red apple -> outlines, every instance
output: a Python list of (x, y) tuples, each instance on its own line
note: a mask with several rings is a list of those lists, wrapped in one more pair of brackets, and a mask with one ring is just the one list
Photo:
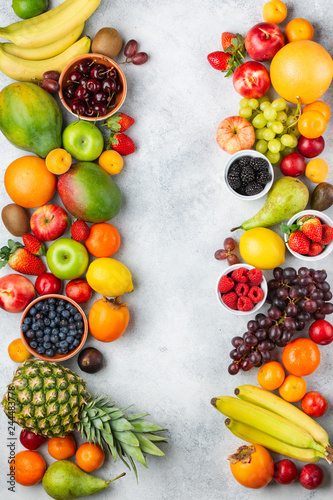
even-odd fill
[(0, 307), (6, 311), (14, 313), (22, 312), (25, 308), (35, 297), (35, 288), (31, 281), (27, 278), (18, 274), (10, 274), (0, 278)]
[(228, 153), (233, 154), (241, 150), (250, 149), (254, 145), (255, 139), (255, 132), (253, 126), (245, 118), (238, 116), (233, 116), (223, 120), (219, 125), (217, 131), (216, 140), (221, 148)]
[(252, 27), (247, 34), (245, 38), (245, 47), (250, 57), (257, 61), (266, 61), (271, 60), (274, 56), (285, 44), (284, 36), (281, 30), (277, 25), (270, 23), (262, 22)]
[(280, 169), (283, 175), (287, 176), (296, 177), (300, 176), (304, 173), (306, 168), (306, 164), (303, 156), (299, 153), (293, 152), (295, 153), (291, 153), (284, 157), (280, 164)]
[(270, 77), (268, 71), (261, 63), (253, 61), (248, 61), (236, 69), (233, 75), (233, 84), (235, 89), (242, 97), (249, 98), (260, 98), (266, 93), (270, 86)]
[(90, 298), (92, 294), (92, 289), (85, 279), (80, 278), (69, 281), (65, 288), (66, 296), (78, 303), (82, 303), (87, 302)]
[(323, 319), (316, 321), (312, 323), (309, 329), (309, 335), (311, 339), (316, 343), (320, 345), (325, 345), (330, 344), (333, 340), (333, 326), (327, 321)]
[(37, 238), (43, 241), (52, 241), (61, 237), (67, 229), (69, 222), (69, 217), (66, 211), (60, 206), (53, 204), (48, 204), (37, 209), (32, 215), (30, 221), (31, 230)]
[(309, 139), (303, 136), (299, 136), (298, 142), (297, 149), (304, 157), (309, 158), (313, 158), (321, 154), (324, 149), (325, 145), (324, 137), (320, 136), (314, 139)]
[(62, 281), (51, 273), (49, 272), (45, 272), (38, 276), (35, 282), (35, 286), (36, 290), (39, 295), (56, 294), (60, 294), (62, 287)]

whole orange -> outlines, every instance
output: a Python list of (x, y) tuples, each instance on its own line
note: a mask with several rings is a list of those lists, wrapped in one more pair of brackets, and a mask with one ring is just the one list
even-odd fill
[(301, 18), (295, 18), (288, 23), (285, 28), (285, 35), (288, 42), (292, 42), (302, 40), (312, 40), (314, 34), (314, 30), (311, 23), (305, 19)]
[(76, 461), (78, 466), (83, 470), (87, 472), (92, 472), (98, 469), (102, 466), (104, 462), (105, 456), (103, 449), (97, 444), (87, 442), (82, 444), (81, 444), (76, 453)]
[(298, 338), (286, 345), (283, 350), (282, 355), (282, 362), (287, 371), (294, 375), (301, 377), (311, 374), (318, 368), (320, 361), (320, 351), (316, 343), (307, 338)]
[(99, 223), (93, 224), (90, 228), (90, 232), (87, 238), (84, 243), (90, 254), (96, 257), (103, 258), (109, 257), (113, 255), (119, 249), (120, 243), (120, 236), (117, 230), (112, 224), (106, 223)]
[(104, 297), (95, 302), (90, 309), (88, 318), (89, 330), (92, 336), (98, 340), (104, 342), (111, 342), (117, 340), (125, 331), (129, 322), (129, 311), (126, 303), (121, 303), (119, 298), (113, 299), (108, 299)]
[(265, 3), (262, 10), (262, 15), (265, 22), (279, 24), (286, 18), (287, 14), (287, 8), (285, 4), (280, 0), (272, 0)]
[(330, 108), (328, 104), (322, 101), (319, 100), (312, 103), (308, 104), (304, 107), (303, 112), (304, 113), (311, 110), (315, 110), (320, 112), (324, 115), (326, 122), (328, 122), (330, 118)]
[(44, 159), (34, 156), (24, 156), (13, 161), (6, 169), (4, 178), (4, 182), (6, 190), (11, 199), (17, 204), (26, 208), (35, 208), (48, 203), (54, 194), (56, 189), (56, 176), (47, 169)]
[(285, 379), (285, 373), (283, 367), (279, 362), (275, 361), (271, 361), (263, 364), (260, 368), (257, 375), (257, 379), (259, 384), (263, 389), (270, 390), (274, 390), (280, 387)]
[(304, 379), (300, 377), (293, 375), (288, 375), (285, 379), (283, 383), (279, 388), (279, 392), (281, 397), (285, 400), (289, 402), (295, 402), (299, 401), (303, 398), (306, 393), (306, 389), (307, 385)]
[(322, 46), (315, 42), (308, 40), (301, 40), (295, 42), (289, 43), (282, 47), (273, 58), (271, 63), (270, 70), (271, 83), (278, 94), (289, 102), (296, 103), (298, 96), (302, 104), (309, 104), (319, 99), (329, 87), (332, 80), (333, 72), (333, 62), (331, 56)]
[(63, 460), (68, 458), (74, 455), (76, 448), (76, 444), (73, 436), (70, 434), (65, 437), (56, 437), (49, 439), (48, 444), (48, 451), (50, 455), (54, 458), (58, 460)]
[(34, 451), (21, 451), (15, 455), (15, 462), (11, 465), (14, 466), (15, 480), (18, 483), (24, 486), (31, 486), (37, 484), (43, 477), (46, 470), (46, 465), (45, 461), (42, 456), (38, 453)]
[(14, 361), (18, 363), (21, 363), (31, 357), (31, 353), (28, 351), (23, 342), (21, 338), (19, 338), (14, 340), (10, 343), (8, 347), (8, 351), (10, 358)]

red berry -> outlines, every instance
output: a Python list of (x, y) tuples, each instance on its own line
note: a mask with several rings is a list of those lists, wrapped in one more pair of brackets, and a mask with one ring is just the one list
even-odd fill
[(240, 311), (249, 311), (253, 309), (254, 305), (250, 298), (247, 296), (242, 296), (238, 298), (237, 305), (237, 309)]
[(318, 255), (322, 252), (324, 248), (322, 244), (314, 241), (311, 241), (310, 244), (309, 249), (307, 253), (308, 256), (314, 256)]
[(233, 291), (232, 291), (222, 295), (222, 299), (225, 305), (231, 309), (236, 310), (237, 308), (237, 296), (235, 292)]
[(264, 294), (261, 288), (257, 286), (253, 286), (249, 291), (248, 296), (254, 304), (256, 304), (263, 300), (264, 296)]
[(330, 226), (326, 224), (323, 224), (322, 227), (322, 238), (320, 242), (322, 245), (326, 245), (330, 243), (333, 239), (333, 228)]
[(243, 267), (238, 267), (240, 268), (236, 269), (233, 271), (231, 276), (235, 281), (245, 283), (243, 282), (247, 282), (249, 278), (248, 277), (248, 271), (247, 269)]
[(71, 228), (71, 234), (73, 239), (80, 242), (84, 241), (88, 238), (90, 231), (90, 229), (86, 222), (85, 222), (81, 220), (76, 220), (73, 224)]
[(249, 287), (247, 283), (237, 283), (234, 290), (238, 297), (239, 296), (247, 296), (249, 291)]
[(218, 289), (220, 293), (226, 293), (230, 291), (234, 286), (234, 281), (229, 277), (225, 275), (226, 276), (222, 276), (220, 280), (219, 279)]
[(297, 231), (293, 233), (289, 236), (288, 242), (289, 248), (294, 251), (301, 254), (307, 254), (309, 250), (310, 246), (310, 241), (308, 237), (301, 231)]
[(254, 269), (250, 269), (248, 273), (248, 278), (253, 284), (258, 285), (262, 282), (263, 276), (263, 274), (261, 270), (257, 268), (252, 268)]

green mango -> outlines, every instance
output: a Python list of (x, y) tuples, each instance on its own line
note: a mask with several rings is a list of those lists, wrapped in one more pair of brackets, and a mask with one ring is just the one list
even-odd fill
[(37, 85), (29, 82), (15, 82), (3, 88), (0, 94), (0, 130), (13, 145), (20, 149), (34, 153), (44, 159), (51, 150), (61, 147), (62, 114), (58, 104), (51, 94)]

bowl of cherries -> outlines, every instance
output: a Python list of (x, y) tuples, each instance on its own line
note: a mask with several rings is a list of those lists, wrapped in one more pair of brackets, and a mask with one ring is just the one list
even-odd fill
[(77, 117), (87, 120), (93, 121), (105, 119), (117, 112), (122, 105), (125, 99), (127, 91), (127, 85), (124, 73), (119, 66), (112, 59), (100, 54), (92, 53), (79, 56), (70, 62), (63, 70), (59, 79), (59, 96), (64, 107), (71, 113)]

